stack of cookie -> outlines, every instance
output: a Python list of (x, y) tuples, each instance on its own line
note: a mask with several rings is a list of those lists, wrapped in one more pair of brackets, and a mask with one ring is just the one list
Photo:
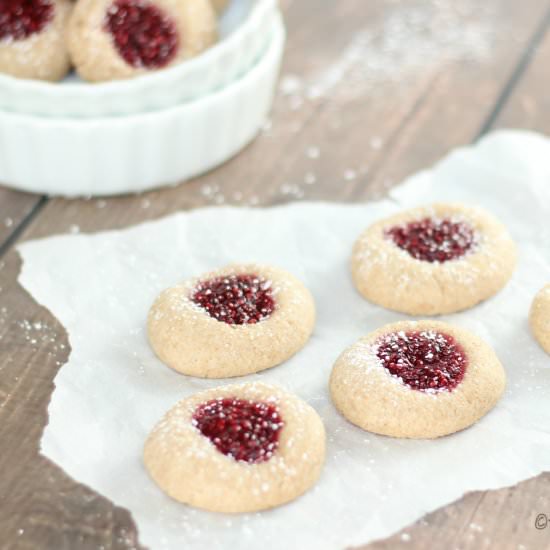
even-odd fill
[(238, 153), (258, 135), (271, 106), (287, 33), (276, 0), (123, 0), (0, 0), (0, 148), (9, 162), (0, 163), (0, 181), (12, 187), (41, 194), (71, 196), (100, 196), (139, 192), (156, 187), (179, 183), (216, 167)]
[(0, 72), (21, 78), (57, 81), (63, 78), (73, 65), (82, 79), (95, 82), (129, 78), (174, 65), (201, 53), (216, 41), (217, 33), (216, 11), (224, 9), (225, 1), (195, 0), (79, 0), (73, 5), (72, 0), (6, 0), (7, 10), (0, 20)]

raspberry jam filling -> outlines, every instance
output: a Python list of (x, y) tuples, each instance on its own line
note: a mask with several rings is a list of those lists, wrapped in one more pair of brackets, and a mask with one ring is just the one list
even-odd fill
[(178, 47), (178, 35), (175, 23), (157, 7), (144, 0), (116, 0), (108, 9), (105, 20), (105, 30), (111, 34), (115, 47), (122, 58), (133, 67), (142, 67), (149, 69), (163, 68), (175, 57)]
[(280, 432), (284, 425), (276, 406), (268, 403), (251, 401), (234, 398), (219, 398), (200, 405), (196, 410), (193, 416), (192, 423), (198, 430), (214, 444), (218, 451), (237, 460), (252, 464), (268, 461), (278, 448)]
[(378, 342), (377, 356), (382, 362), (384, 367), (393, 375), (398, 377), (409, 387), (416, 390), (425, 391), (452, 390), (458, 386), (464, 377), (467, 365), (467, 359), (464, 350), (452, 336), (432, 331), (392, 333), (384, 336)]
[(410, 222), (406, 224), (392, 227), (386, 231), (386, 236), (392, 239), (395, 245), (409, 253), (414, 259), (430, 262), (444, 262), (460, 258), (466, 254), (473, 246), (475, 241), (475, 235), (473, 229), (467, 223), (445, 219), (438, 220), (427, 217), (421, 220)]
[(253, 274), (241, 274), (225, 277), (220, 277), (200, 282), (191, 297), (192, 301), (207, 311), (209, 315), (217, 320), (232, 325), (255, 324), (269, 317), (275, 309), (275, 301), (272, 295), (271, 282)]
[(54, 17), (54, 7), (51, 0), (0, 0), (0, 40), (23, 40), (34, 34), (41, 32), (44, 28)]

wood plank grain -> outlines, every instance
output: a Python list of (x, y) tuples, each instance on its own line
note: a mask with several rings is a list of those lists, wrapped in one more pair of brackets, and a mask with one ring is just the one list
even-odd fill
[(0, 267), (1, 290), (0, 298), (0, 439), (3, 448), (0, 457), (0, 548), (5, 549), (25, 549), (48, 548), (59, 550), (137, 548), (137, 531), (127, 511), (115, 507), (105, 499), (83, 486), (75, 484), (62, 470), (39, 454), (39, 440), (47, 419), (46, 410), (53, 387), (53, 374), (66, 360), (70, 351), (65, 331), (46, 309), (39, 307), (8, 273), (16, 273), (20, 268), (17, 254), (9, 254)]
[(535, 520), (539, 513), (550, 516), (550, 500), (549, 496), (550, 482), (550, 475), (546, 474), (511, 487), (496, 491), (478, 492), (469, 494), (456, 503), (428, 515), (412, 526), (404, 529), (390, 539), (373, 543), (363, 548), (370, 550), (396, 550), (438, 548), (468, 550), (546, 550), (550, 548), (550, 528), (540, 529), (535, 528)]
[(3, 249), (9, 245), (9, 240), (20, 225), (33, 211), (40, 202), (40, 196), (19, 192), (0, 186), (0, 256)]
[[(416, 112), (404, 124), (388, 149), (383, 154), (370, 174), (375, 189), (393, 185), (413, 173), (431, 165), (447, 153), (451, 145), (469, 144), (482, 134), (495, 128), (493, 122), (508, 96), (517, 78), (522, 77), (521, 70), (531, 60), (531, 48), (537, 47), (541, 38), (547, 35), (549, 20), (548, 12), (539, 12), (535, 18), (536, 28), (522, 51), (522, 57), (514, 57), (514, 62), (501, 64), (493, 62), (485, 64), (460, 63), (460, 67), (447, 66), (442, 68), (433, 82), (429, 92)], [(500, 30), (493, 38), (500, 44), (498, 51), (505, 59), (507, 51), (512, 57), (517, 50), (517, 43), (527, 39), (515, 32), (521, 26), (522, 8), (512, 0), (500, 3), (493, 16), (499, 18), (505, 13), (515, 23), (506, 30), (505, 23), (499, 25)], [(544, 79), (542, 66), (539, 71), (524, 87), (528, 91), (531, 86), (543, 86)], [(357, 188), (355, 197), (362, 198), (372, 196), (370, 189), (366, 186)], [(549, 117), (540, 121), (538, 129), (550, 131)], [(522, 127), (531, 123), (517, 114), (515, 124)], [(502, 88), (497, 85), (505, 74), (510, 86)], [(472, 112), (485, 112), (485, 116), (471, 117)], [(538, 115), (532, 114), (531, 122)], [(513, 33), (512, 41), (507, 33)], [(514, 96), (518, 95), (514, 88)]]
[(510, 99), (504, 107), (495, 123), (496, 128), (522, 128), (549, 134), (550, 130), (550, 92), (548, 88), (548, 68), (550, 64), (550, 33), (547, 33), (534, 53), (532, 61), (528, 66), (522, 78)]
[[(488, 0), (481, 11), (450, 10), (450, 3), (413, 0), (374, 0), (366, 5), (363, 0), (287, 0), (285, 4), (290, 35), (282, 86), (270, 121), (257, 141), (227, 165), (189, 183), (140, 196), (75, 201), (51, 200), (24, 233), (25, 240), (61, 232), (90, 231), (121, 227), (183, 209), (224, 203), (266, 205), (300, 199), (355, 200), (376, 197), (405, 175), (436, 160), (450, 148), (472, 140), (491, 116), (531, 40), (538, 33), (550, 6), (548, 0), (530, 0), (520, 6), (513, 0)], [(0, 270), (0, 437), (6, 452), (0, 453), (0, 531), (5, 548), (137, 548), (137, 531), (129, 514), (71, 479), (37, 452), (55, 374), (69, 354), (65, 331), (47, 311), (37, 305), (16, 282), (20, 262), (13, 250), (6, 255)], [(469, 495), (456, 504), (434, 513), (389, 540), (368, 545), (373, 548), (520, 548), (545, 548), (543, 535), (531, 528), (534, 503), (544, 509), (548, 502), (535, 500), (547, 490), (545, 477), (513, 489)], [(479, 44), (471, 36), (469, 44), (487, 47), (486, 55), (465, 56), (442, 40), (435, 41), (441, 49), (449, 48), (442, 62), (422, 40), (423, 32), (433, 32), (432, 26), (447, 25), (450, 17), (453, 27), (474, 28)], [(418, 57), (399, 59), (400, 48), (386, 38), (404, 39), (399, 26), (416, 26), (414, 45), (429, 62), (414, 64)], [(358, 56), (367, 55), (376, 78), (362, 67)], [(398, 72), (384, 70), (384, 63), (401, 64)], [(488, 501), (491, 508), (476, 519)], [(437, 10), (446, 5), (443, 21)]]

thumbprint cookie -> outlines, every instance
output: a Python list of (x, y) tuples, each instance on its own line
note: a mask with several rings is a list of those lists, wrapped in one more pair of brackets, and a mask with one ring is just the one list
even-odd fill
[(478, 421), (495, 406), (505, 389), (506, 379), (505, 371), (491, 347), (478, 337), (468, 331), (438, 321), (409, 321), (387, 325), (363, 338), (342, 353), (334, 365), (330, 380), (331, 395), (336, 408), (352, 423), (370, 432), (400, 438), (429, 439), (447, 435), (465, 429)]
[(59, 80), (65, 76), (70, 67), (69, 55), (64, 40), (65, 29), (72, 9), (72, 2), (68, 0), (0, 0), (0, 72), (20, 78), (53, 81)]
[(494, 295), (504, 287), (511, 277), (516, 264), (516, 247), (505, 227), (489, 213), (477, 207), (470, 207), (459, 204), (435, 204), (428, 206), (411, 209), (375, 223), (362, 234), (354, 245), (351, 264), (353, 281), (359, 292), (368, 300), (385, 308), (413, 315), (435, 315), (452, 313), (470, 308)]
[(181, 401), (170, 410), (153, 430), (146, 442), (144, 450), (144, 463), (151, 477), (162, 490), (177, 501), (214, 512), (235, 513), (253, 512), (278, 506), (296, 499), (314, 485), (320, 475), (325, 456), (325, 430), (319, 415), (305, 402), (277, 386), (255, 382), (216, 388), (201, 392)]
[(148, 335), (153, 350), (164, 363), (183, 374), (205, 378), (220, 378), (240, 376), (257, 372), (282, 363), (301, 349), (309, 339), (315, 323), (315, 306), (311, 293), (297, 278), (282, 269), (264, 265), (232, 265), (184, 282), (162, 292), (150, 310), (148, 318)]
[(216, 15), (209, 0), (78, 0), (70, 20), (67, 32), (67, 42), (73, 63), (81, 77), (92, 82), (129, 78), (174, 65), (199, 54), (215, 42), (217, 35), (217, 24)]

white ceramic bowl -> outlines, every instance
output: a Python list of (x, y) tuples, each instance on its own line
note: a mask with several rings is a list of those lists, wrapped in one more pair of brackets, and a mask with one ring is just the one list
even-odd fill
[(14, 188), (51, 195), (76, 196), (110, 195), (141, 191), (167, 184), (176, 183), (205, 172), (229, 159), (253, 139), (264, 122), (271, 105), (284, 47), (285, 31), (280, 14), (273, 22), (268, 49), (256, 65), (240, 79), (221, 90), (198, 100), (160, 111), (137, 115), (91, 119), (59, 119), (0, 112), (0, 181)]
[(277, 10), (277, 0), (232, 0), (220, 22), (221, 41), (200, 55), (176, 66), (132, 79), (93, 84), (86, 83), (73, 76), (59, 83), (20, 79), (0, 73), (0, 109), (12, 112), (58, 117), (100, 117), (133, 114), (162, 109), (201, 97), (225, 86), (246, 72), (264, 53)]

